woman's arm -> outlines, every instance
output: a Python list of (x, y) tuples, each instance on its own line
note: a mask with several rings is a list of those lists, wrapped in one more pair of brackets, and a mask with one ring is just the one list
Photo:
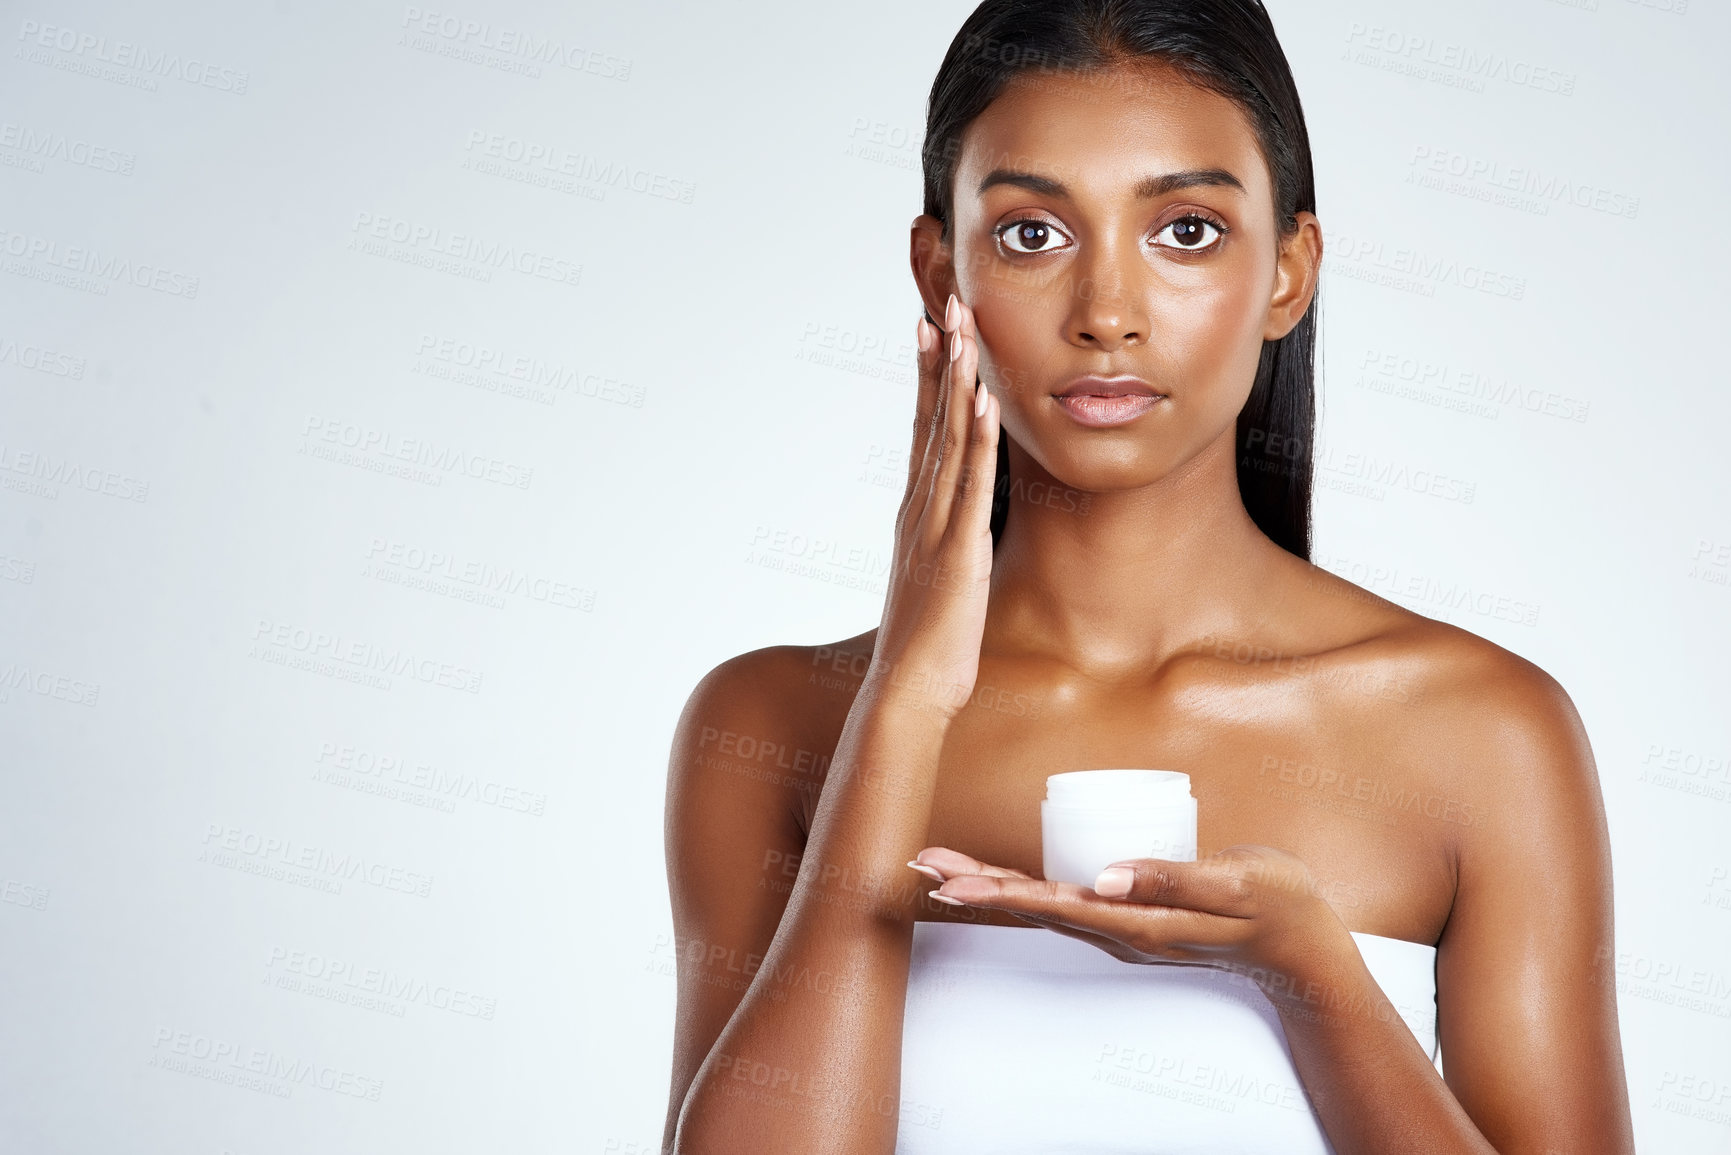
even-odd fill
[[(788, 900), (790, 867), (796, 869), (805, 840), (799, 825), (800, 793), (816, 789), (819, 777), (813, 754), (799, 761), (799, 752), (822, 743), (807, 740), (808, 724), (792, 725), (784, 718), (783, 687), (794, 685), (801, 652), (793, 647), (772, 647), (731, 658), (708, 673), (691, 693), (675, 730), (668, 770), (664, 839), (674, 935), (677, 999), (671, 1083), (661, 1150), (672, 1152), (681, 1105), (697, 1071), (737, 1007), (766, 954)], [(785, 774), (777, 766), (795, 761), (795, 774)], [(777, 752), (766, 759), (758, 757), (767, 746)]]
[(1339, 1155), (1390, 1152), (1497, 1152), (1501, 1155), (1623, 1155), (1634, 1150), (1613, 979), (1611, 869), (1606, 824), (1594, 760), (1577, 712), (1562, 688), (1536, 667), (1516, 659), (1493, 684), (1480, 684), (1433, 740), (1459, 749), (1460, 763), (1475, 767), (1458, 792), (1485, 821), (1462, 829), (1456, 845), (1457, 894), (1437, 952), (1438, 1036), (1447, 1084), (1389, 1006), (1354, 947), (1319, 953), (1316, 965), (1299, 969), (1288, 998), (1276, 999), (1297, 1069)]
[(756, 762), (719, 752), (747, 740), (798, 749), (798, 728), (778, 719), (773, 687), (789, 685), (788, 659), (768, 650), (727, 662), (699, 684), (680, 722), (670, 772), (667, 818), (668, 869), (678, 954), (679, 1012), (664, 1150), (694, 1152), (888, 1151), (894, 1146), (900, 1038), (912, 920), (924, 892), (904, 865), (923, 842), (945, 722), (943, 715), (887, 704), (863, 704), (851, 713), (831, 762), (809, 842), (797, 830), (798, 795), (775, 775), (766, 782)]
[(1506, 724), (1481, 728), (1484, 756), (1495, 772), (1479, 778), (1487, 820), (1462, 837), (1456, 904), (1438, 946), (1439, 1037), (1448, 1084), (1499, 1151), (1631, 1152), (1633, 1140), (1615, 994), (1611, 856), (1598, 773), (1584, 727), (1568, 694), (1544, 672), (1521, 661), (1524, 670), (1489, 692), (1506, 707), (1491, 714)]
[[(743, 995), (699, 1060), (699, 1051), (721, 1017), (719, 1004), (698, 993), (707, 965), (681, 955), (681, 1019), (690, 991), (693, 1027), (682, 1032), (672, 1097), (672, 1150), (694, 1154), (884, 1155), (894, 1148), (899, 1102), (901, 1029), (914, 915), (924, 893), (904, 864), (924, 845), (943, 740), (977, 678), (991, 567), (990, 507), (998, 438), (996, 402), (975, 389), (978, 351), (972, 317), (952, 295), (946, 317), (952, 356), (922, 320), (919, 389), (908, 483), (897, 519), (895, 561), (871, 660), (832, 757), (784, 911)], [(689, 758), (673, 768), (669, 788), (669, 870), (678, 935), (761, 936), (770, 908), (743, 892), (764, 883), (759, 855), (787, 852), (786, 832), (738, 807), (709, 810), (701, 764)], [(773, 687), (760, 686), (716, 707), (746, 717)], [(695, 717), (716, 712), (696, 702), (682, 719), (679, 745), (690, 752)]]

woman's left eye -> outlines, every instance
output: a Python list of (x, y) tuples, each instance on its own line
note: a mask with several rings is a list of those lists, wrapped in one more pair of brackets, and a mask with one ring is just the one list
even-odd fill
[(1156, 234), (1157, 238), (1171, 233), (1173, 239), (1168, 242), (1155, 241), (1162, 246), (1191, 251), (1200, 251), (1214, 246), (1224, 234), (1225, 228), (1199, 215), (1188, 215), (1174, 220)]

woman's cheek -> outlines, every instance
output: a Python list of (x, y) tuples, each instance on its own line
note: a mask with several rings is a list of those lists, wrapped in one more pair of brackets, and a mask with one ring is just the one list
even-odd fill
[(1154, 329), (1157, 338), (1184, 381), (1212, 382), (1242, 367), (1247, 348), (1253, 362), (1260, 354), (1262, 317), (1256, 313), (1253, 294), (1240, 282), (1231, 282), (1168, 297), (1161, 302)]
[(1035, 328), (1019, 313), (983, 305), (975, 307), (975, 320), (979, 330), (980, 346), (979, 374), (999, 396), (1002, 405), (1024, 396), (1032, 386), (1032, 374), (1027, 370), (1033, 350), (1022, 348), (1018, 337), (1025, 341)]

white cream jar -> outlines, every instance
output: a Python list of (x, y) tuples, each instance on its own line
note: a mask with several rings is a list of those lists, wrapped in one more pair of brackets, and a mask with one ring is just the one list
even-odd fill
[(1190, 793), (1190, 777), (1182, 772), (1134, 769), (1104, 769), (1060, 773), (1046, 778), (1046, 798), (1041, 802), (1042, 870), (1045, 879), (1092, 887), (1099, 873), (1113, 862), (1141, 857), (1194, 862), (1197, 850), (1197, 803)]

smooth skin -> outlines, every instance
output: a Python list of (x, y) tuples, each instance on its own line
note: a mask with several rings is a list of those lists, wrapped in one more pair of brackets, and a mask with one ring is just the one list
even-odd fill
[[(1398, 607), (1275, 546), (1247, 516), (1236, 488), (1235, 429), (1263, 343), (1288, 333), (1312, 302), (1323, 246), (1314, 215), (1283, 235), (1253, 127), (1237, 105), (1155, 62), (1133, 61), (1100, 76), (1021, 76), (968, 127), (955, 181), (953, 236), (924, 214), (912, 224), (911, 264), (928, 313), (945, 320), (942, 341), (923, 320), (914, 438), (883, 617), (877, 629), (830, 647), (772, 646), (722, 662), (693, 690), (674, 737), (667, 796), (667, 862), (679, 956), (679, 1004), (664, 1151), (892, 1153), (897, 1123), (901, 1029), (913, 921), (962, 920), (1041, 928), (1083, 939), (1127, 962), (1223, 966), (1252, 977), (1278, 1010), (1304, 1087), (1340, 1155), (1392, 1152), (1621, 1153), (1634, 1150), (1615, 1005), (1610, 854), (1595, 764), (1573, 702), (1543, 669), (1470, 633)], [(1047, 774), (1116, 765), (1185, 770), (1199, 803), (1199, 862), (1127, 862), (1092, 889), (1041, 881), (1038, 806)], [(1436, 945), (1442, 1078), (1387, 1002), (1349, 936), (1354, 931)], [(1052, 396), (1087, 372), (1142, 376), (1164, 397), (1123, 427), (1083, 427)], [(1013, 507), (995, 553), (987, 524), (998, 438), (1008, 437)], [(1206, 173), (1140, 191), (1143, 177)]]

